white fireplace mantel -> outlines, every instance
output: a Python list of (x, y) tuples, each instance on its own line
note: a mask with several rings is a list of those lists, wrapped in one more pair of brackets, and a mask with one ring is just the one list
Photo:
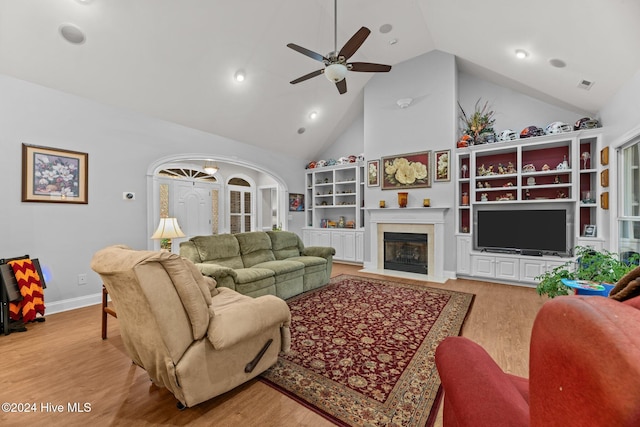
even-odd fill
[[(364, 264), (364, 271), (441, 282), (446, 281), (444, 270), (444, 260), (445, 216), (450, 207), (418, 207), (416, 208), (364, 208), (368, 213), (368, 229), (371, 252), (370, 256), (371, 260)], [(382, 231), (392, 231), (423, 232), (429, 235), (428, 239), (429, 245), (429, 275), (422, 275), (411, 273), (407, 273), (384, 269), (384, 263), (382, 253), (382, 240), (381, 235)]]

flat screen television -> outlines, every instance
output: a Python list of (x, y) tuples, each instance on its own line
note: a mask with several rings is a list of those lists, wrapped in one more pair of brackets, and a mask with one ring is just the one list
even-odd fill
[(570, 249), (567, 242), (571, 241), (572, 220), (568, 217), (566, 209), (520, 209), (516, 210), (493, 209), (476, 211), (475, 225), (476, 235), (476, 249), (499, 252), (509, 252), (533, 255), (570, 255)]

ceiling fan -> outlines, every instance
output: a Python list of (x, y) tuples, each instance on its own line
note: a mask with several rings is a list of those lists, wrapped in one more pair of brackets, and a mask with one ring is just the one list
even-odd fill
[(347, 71), (366, 72), (386, 72), (390, 71), (392, 67), (387, 65), (363, 62), (357, 62), (347, 63), (347, 61), (359, 48), (364, 42), (371, 32), (368, 28), (362, 27), (349, 39), (339, 52), (337, 49), (337, 0), (334, 0), (334, 51), (324, 56), (300, 46), (292, 43), (287, 44), (288, 47), (313, 59), (325, 64), (325, 68), (310, 73), (300, 77), (290, 82), (292, 84), (296, 84), (322, 74), (330, 81), (335, 83), (340, 94), (346, 93), (347, 87), (345, 78)]

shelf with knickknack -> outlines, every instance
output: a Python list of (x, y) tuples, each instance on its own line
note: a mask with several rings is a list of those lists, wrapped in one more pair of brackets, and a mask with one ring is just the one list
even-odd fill
[[(456, 150), (456, 203), (458, 269), (461, 274), (470, 274), (474, 271), (473, 260), (481, 255), (476, 248), (476, 217), (479, 211), (488, 209), (521, 210), (566, 210), (572, 240), (569, 245), (591, 246), (597, 249), (603, 245), (606, 229), (602, 226), (602, 209), (607, 209), (608, 168), (599, 161), (603, 157), (602, 128), (597, 128), (472, 146)], [(526, 259), (528, 269), (531, 259), (524, 256), (522, 262)], [(532, 278), (528, 276), (527, 282), (531, 283)], [(517, 265), (519, 256), (514, 256)]]
[(308, 246), (333, 246), (336, 250), (335, 260), (362, 262), (364, 249), (364, 177), (364, 162), (356, 162), (336, 165), (311, 168), (306, 170), (307, 195), (310, 201), (306, 207), (306, 226), (303, 230), (303, 243)]

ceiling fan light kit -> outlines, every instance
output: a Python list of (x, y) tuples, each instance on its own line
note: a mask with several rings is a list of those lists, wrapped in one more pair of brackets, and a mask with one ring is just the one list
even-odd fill
[(325, 74), (326, 78), (335, 84), (340, 94), (346, 93), (347, 89), (345, 77), (348, 71), (363, 72), (387, 72), (391, 69), (390, 65), (377, 64), (361, 62), (347, 63), (347, 60), (360, 48), (371, 32), (368, 28), (362, 27), (350, 38), (340, 51), (337, 50), (337, 0), (334, 0), (334, 50), (327, 57), (295, 44), (291, 43), (287, 44), (288, 47), (300, 53), (324, 64), (326, 68), (314, 71), (291, 81), (290, 84), (296, 84), (317, 76), (321, 74)]

